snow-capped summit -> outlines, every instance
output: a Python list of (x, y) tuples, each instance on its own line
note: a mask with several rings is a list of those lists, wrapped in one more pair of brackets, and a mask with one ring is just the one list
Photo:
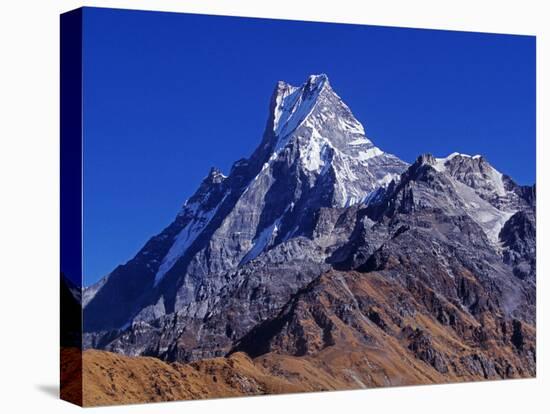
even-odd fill
[(393, 155), (384, 152), (373, 144), (371, 140), (366, 136), (364, 127), (355, 117), (349, 108), (332, 88), (327, 75), (312, 75), (300, 86), (293, 86), (285, 82), (278, 82), (274, 95), (272, 107), (272, 131), (270, 143), (263, 144), (271, 149), (270, 160), (276, 159), (285, 147), (298, 149), (300, 164), (306, 174), (314, 180), (326, 174), (333, 174), (337, 187), (334, 193), (334, 204), (344, 206), (363, 201), (376, 187), (386, 185), (406, 168), (406, 164)]
[[(331, 140), (342, 148), (348, 145), (373, 144), (366, 138), (363, 126), (353, 115), (349, 108), (335, 92), (332, 88), (327, 75), (312, 75), (300, 86), (294, 86), (282, 81), (278, 82), (274, 95), (273, 122), (273, 131), (278, 140), (277, 149), (286, 143), (286, 138), (306, 123), (309, 123), (305, 126), (322, 128), (330, 126), (330, 122), (336, 120), (336, 132), (340, 133), (336, 136), (331, 136)], [(345, 138), (353, 139), (341, 139), (343, 134)]]
[(305, 119), (312, 111), (325, 87), (329, 87), (328, 78), (324, 75), (311, 75), (305, 83), (299, 87), (294, 86), (282, 81), (278, 81), (275, 93), (275, 100), (276, 104), (273, 113), (273, 130), (281, 144), (283, 139), (294, 131)]
[[(126, 267), (140, 266), (139, 278), (134, 278), (135, 292), (127, 292), (128, 304), (107, 315), (102, 313), (100, 299), (116, 279), (121, 283), (127, 268), (119, 268), (111, 274), (94, 299), (88, 303), (89, 317), (88, 329), (125, 326), (130, 320), (137, 320), (161, 313), (187, 306), (194, 301), (205, 284), (211, 289), (222, 288), (221, 275), (249, 263), (281, 244), (299, 237), (311, 238), (322, 208), (340, 208), (363, 202), (373, 191), (388, 184), (407, 168), (406, 163), (376, 147), (367, 137), (363, 126), (333, 89), (326, 75), (310, 75), (302, 85), (294, 86), (282, 81), (277, 82), (272, 98), (263, 139), (251, 156), (234, 163), (227, 177), (213, 167), (193, 196), (188, 199), (174, 222), (159, 235), (154, 237)], [(144, 310), (143, 301), (151, 302)], [(143, 295), (149, 289), (151, 294)]]

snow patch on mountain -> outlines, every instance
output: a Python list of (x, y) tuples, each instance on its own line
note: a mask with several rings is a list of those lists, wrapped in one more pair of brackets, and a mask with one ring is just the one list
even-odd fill
[(365, 151), (359, 151), (357, 155), (357, 159), (361, 161), (366, 161), (370, 159), (381, 155), (385, 153), (382, 151), (377, 147), (373, 147), (371, 148), (370, 148)]
[(330, 145), (320, 134), (314, 127), (311, 134), (311, 139), (309, 139), (306, 148), (301, 155), (301, 159), (305, 169), (314, 172), (319, 172), (322, 167), (326, 164), (327, 160), (326, 156), (327, 150), (327, 146)]
[(386, 173), (382, 178), (378, 180), (378, 182), (381, 187), (385, 187), (391, 183), (391, 182), (399, 177), (398, 175), (389, 173)]
[(181, 230), (175, 238), (174, 242), (166, 255), (162, 260), (154, 279), (154, 287), (159, 284), (166, 274), (185, 253), (189, 247), (196, 239), (208, 224), (214, 216), (227, 195), (226, 194), (216, 207), (208, 211), (200, 211), (200, 205), (193, 203), (187, 207), (187, 212), (194, 215), (193, 219)]
[(500, 231), (506, 222), (516, 211), (514, 210), (500, 210), (495, 207), (478, 195), (474, 189), (465, 184), (453, 179), (452, 182), (455, 187), (456, 191), (464, 201), (466, 210), (469, 216), (481, 226), (490, 241), (496, 244), (500, 243), (498, 238)]
[(361, 137), (349, 142), (350, 147), (351, 146), (353, 146), (364, 145), (368, 143), (368, 141), (364, 139), (366, 138)]
[[(242, 259), (239, 265), (246, 264), (257, 257), (269, 247), (279, 234), (281, 223), (286, 213), (294, 208), (294, 203), (290, 203), (279, 217), (270, 225), (266, 226), (252, 242), (252, 247)], [(284, 238), (285, 241), (292, 237), (292, 232), (288, 232)]]
[(495, 187), (495, 190), (498, 196), (504, 197), (506, 195), (507, 191), (505, 190), (503, 178), (503, 174), (499, 172), (495, 169), (491, 168), (490, 174), (490, 178)]
[(241, 265), (249, 262), (254, 259), (262, 253), (269, 245), (273, 241), (277, 235), (280, 224), (281, 217), (274, 221), (275, 222), (263, 229), (259, 236), (253, 241), (253, 246), (241, 261)]
[[(352, 120), (343, 119), (339, 119), (338, 121), (341, 128), (349, 133), (354, 134), (361, 135), (365, 136), (365, 131), (363, 125), (359, 122), (354, 119)], [(352, 141), (351, 145), (359, 145), (371, 142), (365, 137)]]

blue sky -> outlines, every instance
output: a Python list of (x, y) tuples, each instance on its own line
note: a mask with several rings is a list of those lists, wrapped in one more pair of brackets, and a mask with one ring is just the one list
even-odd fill
[(269, 99), (277, 79), (300, 85), (310, 74), (326, 72), (335, 91), (345, 100), (377, 146), (409, 162), (425, 151), (441, 157), (456, 151), (484, 155), (494, 166), (523, 185), (535, 182), (535, 37), (269, 20), (86, 8), (84, 14), (83, 56), (84, 64), (84, 285), (89, 285), (129, 259), (151, 237), (171, 222), (186, 198), (193, 193), (212, 165), (227, 173), (234, 160), (249, 156), (261, 139), (267, 118)]

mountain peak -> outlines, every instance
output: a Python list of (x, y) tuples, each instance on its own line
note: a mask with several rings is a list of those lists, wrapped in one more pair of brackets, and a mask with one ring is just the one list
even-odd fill
[(276, 85), (275, 92), (276, 96), (280, 94), (287, 95), (298, 90), (299, 89), (310, 92), (315, 91), (319, 91), (326, 86), (330, 86), (329, 78), (326, 74), (323, 73), (319, 74), (313, 74), (309, 75), (305, 82), (298, 86), (293, 85), (283, 80), (279, 80)]
[(466, 168), (481, 171), (493, 171), (497, 174), (500, 174), (487, 162), (485, 158), (480, 155), (475, 155), (473, 156), (466, 154), (455, 152), (443, 158), (435, 158), (432, 154), (428, 153), (420, 155), (416, 160), (414, 164), (415, 167), (419, 167), (423, 165), (428, 165), (440, 172), (444, 172), (446, 171), (451, 173), (459, 167), (463, 170)]
[(498, 210), (508, 213), (519, 209), (531, 200), (529, 195), (509, 177), (504, 175), (488, 162), (486, 158), (480, 155), (471, 155), (455, 152), (444, 158), (436, 158), (429, 154), (424, 154), (420, 156), (406, 173), (408, 177), (412, 177), (416, 180), (427, 168), (421, 168), (427, 166), (441, 176), (445, 176), (472, 190), (480, 197)]
[(306, 82), (306, 86), (307, 85), (312, 89), (321, 88), (325, 86), (326, 85), (330, 85), (330, 83), (327, 75), (323, 73), (319, 74), (313, 74), (309, 76)]
[[(269, 145), (275, 153), (279, 151), (295, 138), (299, 139), (303, 142), (311, 138), (322, 138), (329, 141), (332, 146), (339, 150), (346, 152), (354, 149), (374, 147), (371, 141), (366, 137), (364, 127), (354, 116), (350, 109), (335, 92), (332, 88), (326, 74), (314, 74), (309, 76), (301, 86), (295, 86), (283, 81), (279, 81), (273, 97), (271, 111), (272, 122), (269, 129)], [(375, 148), (376, 156), (383, 153)]]
[(224, 193), (225, 188), (224, 181), (228, 178), (216, 167), (211, 167), (211, 168), (207, 176), (203, 179), (196, 192), (191, 197), (187, 199), (177, 216), (184, 216), (190, 214), (190, 213), (194, 215), (199, 210), (209, 211), (216, 207)]
[(420, 166), (425, 164), (430, 165), (436, 165), (437, 161), (432, 154), (428, 153), (424, 153), (426, 154), (421, 154), (417, 159), (415, 163), (416, 164)]
[(329, 86), (328, 77), (323, 74), (318, 75), (310, 75), (306, 81), (301, 86), (297, 87), (283, 81), (278, 82), (276, 88), (273, 112), (273, 132), (277, 137), (282, 138), (292, 133), (308, 116), (316, 105), (321, 95)]
[(261, 145), (262, 162), (270, 163), (279, 158), (291, 157), (299, 162), (296, 163), (314, 184), (320, 176), (333, 175), (335, 190), (332, 201), (337, 205), (343, 206), (360, 202), (377, 187), (386, 185), (406, 168), (406, 163), (376, 147), (366, 135), (363, 125), (356, 119), (351, 110), (332, 88), (326, 74), (314, 74), (309, 76), (301, 86), (295, 86), (283, 81), (278, 82), (272, 101), (270, 121)]

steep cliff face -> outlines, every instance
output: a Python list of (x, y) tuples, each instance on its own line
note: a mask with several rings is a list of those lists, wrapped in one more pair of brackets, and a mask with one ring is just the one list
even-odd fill
[(84, 294), (85, 346), (132, 356), (152, 356), (168, 361), (190, 362), (242, 352), (257, 360), (268, 356), (305, 358), (316, 366), (333, 367), (330, 378), (371, 386), (533, 376), (535, 372), (535, 269), (536, 201), (534, 187), (521, 187), (497, 170), (483, 157), (453, 153), (444, 159), (422, 154), (411, 166), (375, 147), (324, 75), (316, 75), (297, 88), (279, 81), (272, 98), (267, 125), (262, 141), (250, 158), (237, 161), (227, 176), (214, 168), (167, 229), (147, 242), (137, 255)]

